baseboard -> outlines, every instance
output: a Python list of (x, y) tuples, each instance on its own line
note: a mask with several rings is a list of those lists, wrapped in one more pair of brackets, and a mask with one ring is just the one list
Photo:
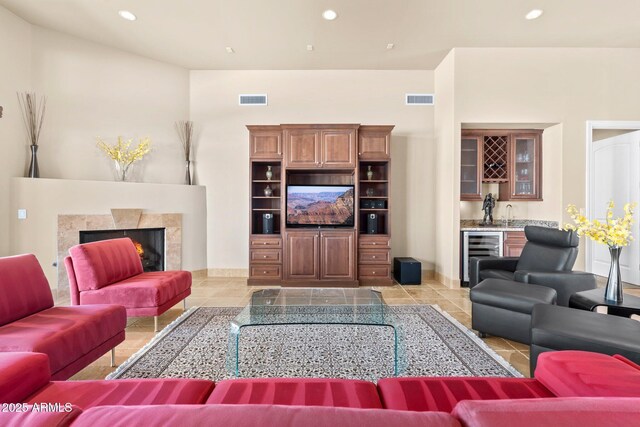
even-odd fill
[(208, 269), (202, 269), (198, 270), (195, 270), (191, 271), (192, 275), (193, 278), (197, 278), (199, 279), (206, 278), (208, 275)]
[(237, 269), (215, 268), (208, 268), (208, 276), (211, 277), (249, 277), (249, 269)]
[(461, 283), (460, 279), (452, 279), (438, 272), (435, 272), (435, 276), (434, 279), (438, 282), (449, 288), (453, 288), (452, 289), (461, 287)]

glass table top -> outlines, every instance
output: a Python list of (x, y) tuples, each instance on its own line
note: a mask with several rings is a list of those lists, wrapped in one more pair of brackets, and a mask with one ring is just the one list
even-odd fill
[(400, 344), (401, 329), (391, 311), (384, 301), (380, 292), (369, 289), (353, 288), (337, 288), (333, 289), (321, 288), (283, 288), (278, 289), (265, 289), (254, 292), (248, 305), (230, 322), (229, 343), (227, 357), (227, 368), (239, 376), (240, 350), (239, 340), (243, 328), (262, 325), (317, 324), (342, 324), (384, 326), (393, 328), (394, 337), (394, 372), (398, 376), (399, 368), (399, 355), (398, 348)]

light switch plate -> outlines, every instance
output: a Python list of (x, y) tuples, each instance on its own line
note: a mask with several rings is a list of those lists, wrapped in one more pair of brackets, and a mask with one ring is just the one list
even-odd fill
[(23, 220), (27, 218), (27, 210), (25, 209), (18, 209), (18, 215), (17, 213), (18, 219), (19, 219)]

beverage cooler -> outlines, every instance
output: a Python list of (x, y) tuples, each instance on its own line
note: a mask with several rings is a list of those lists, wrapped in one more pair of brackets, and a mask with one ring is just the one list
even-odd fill
[(463, 282), (469, 282), (469, 258), (474, 257), (503, 256), (503, 232), (468, 231), (464, 231), (462, 243), (462, 278)]

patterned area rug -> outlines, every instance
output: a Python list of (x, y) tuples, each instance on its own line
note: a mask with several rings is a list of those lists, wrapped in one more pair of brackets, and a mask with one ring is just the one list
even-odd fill
[[(376, 381), (380, 378), (393, 376), (394, 354), (394, 341), (392, 328), (377, 326), (330, 325), (271, 325), (245, 328), (240, 337), (240, 377), (316, 377), (349, 378)], [(196, 307), (191, 309), (163, 330), (148, 344), (106, 378), (203, 378), (217, 381), (236, 377), (225, 366), (228, 341), (229, 323), (242, 308)], [(466, 328), (435, 305), (391, 306), (393, 314), (403, 330), (400, 351), (403, 361), (400, 376), (497, 376), (518, 377), (522, 375)]]

